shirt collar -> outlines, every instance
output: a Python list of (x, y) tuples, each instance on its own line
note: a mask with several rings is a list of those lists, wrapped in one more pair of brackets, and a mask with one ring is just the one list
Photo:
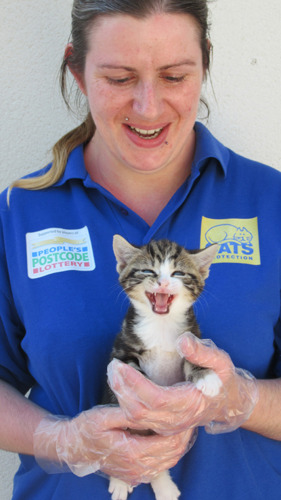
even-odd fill
[(83, 143), (72, 150), (68, 158), (67, 164), (64, 172), (62, 176), (59, 181), (54, 186), (60, 186), (64, 184), (69, 180), (74, 179), (81, 179), (83, 182), (87, 178), (88, 174), (85, 166), (84, 157), (84, 148)]
[(198, 170), (205, 164), (207, 159), (215, 159), (226, 177), (227, 172), (230, 154), (228, 149), (216, 139), (206, 127), (200, 122), (196, 122), (195, 126), (196, 138), (196, 147), (195, 154), (193, 162), (193, 168)]
[[(229, 159), (229, 150), (219, 142), (203, 124), (197, 121), (195, 125), (196, 139), (196, 148), (192, 170), (200, 170), (207, 160), (211, 158), (216, 159), (225, 176), (227, 175), (227, 171)], [(86, 184), (97, 185), (91, 181), (89, 184), (89, 175), (85, 167), (83, 151), (83, 143), (74, 149), (70, 154), (68, 160), (64, 173), (59, 181), (54, 186), (61, 186), (71, 179), (81, 179), (84, 183), (87, 180)]]

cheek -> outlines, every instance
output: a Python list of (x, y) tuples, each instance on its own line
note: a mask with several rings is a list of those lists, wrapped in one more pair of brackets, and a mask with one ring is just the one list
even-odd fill
[(181, 94), (180, 92), (177, 101), (177, 106), (180, 113), (184, 117), (188, 117), (190, 113), (197, 110), (199, 104), (201, 93), (201, 82), (195, 82), (189, 85)]
[(187, 96), (186, 97), (186, 103), (184, 107), (183, 108), (183, 112), (184, 116), (187, 116), (194, 111), (197, 112), (198, 107), (200, 99), (201, 93), (198, 89), (194, 88), (196, 89), (191, 89)]
[(146, 288), (144, 284), (142, 283), (132, 288), (132, 290), (128, 294), (130, 298), (142, 303), (146, 304), (148, 301), (145, 294), (146, 290)]
[(88, 94), (88, 100), (90, 109), (95, 122), (100, 120), (105, 121), (110, 121), (120, 113), (123, 104), (116, 94), (112, 88), (112, 90), (106, 86), (99, 84), (93, 84), (90, 88)]
[(192, 304), (194, 303), (196, 299), (193, 293), (188, 289), (186, 287), (182, 293), (182, 296), (187, 303), (191, 305)]
[(200, 96), (196, 93), (190, 93), (184, 101), (183, 98), (178, 105), (177, 110), (179, 118), (179, 122), (180, 130), (184, 136), (190, 130), (190, 126), (192, 129), (197, 116), (200, 100)]

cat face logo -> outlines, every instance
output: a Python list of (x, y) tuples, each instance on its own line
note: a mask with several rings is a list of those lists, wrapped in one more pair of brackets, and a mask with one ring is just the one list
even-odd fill
[(258, 234), (258, 221), (257, 217), (249, 219), (210, 219), (202, 216), (200, 248), (204, 248), (215, 243), (219, 243), (219, 249), (213, 263), (240, 263), (252, 265), (260, 265), (259, 235)]

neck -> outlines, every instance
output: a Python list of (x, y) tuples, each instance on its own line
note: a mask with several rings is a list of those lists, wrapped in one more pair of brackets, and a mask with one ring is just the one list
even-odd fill
[(195, 141), (190, 149), (188, 155), (185, 153), (182, 160), (168, 165), (158, 171), (139, 171), (130, 168), (126, 165), (118, 162), (112, 157), (108, 151), (99, 152), (99, 148), (95, 148), (95, 142), (91, 141), (87, 146), (84, 153), (86, 168), (93, 180), (98, 183), (106, 189), (129, 208), (139, 215), (148, 225), (152, 225), (173, 195), (190, 174), (192, 161), (194, 152)]

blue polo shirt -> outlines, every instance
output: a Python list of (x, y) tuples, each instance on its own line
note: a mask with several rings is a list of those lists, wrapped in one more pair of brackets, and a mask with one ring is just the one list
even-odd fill
[[(90, 178), (85, 168), (82, 144), (70, 154), (64, 175), (54, 187), (38, 191), (13, 189), (9, 209), (4, 192), (0, 199), (1, 234), (0, 283), (0, 377), (24, 393), (31, 388), (30, 399), (55, 414), (73, 416), (100, 403), (106, 376), (106, 369), (113, 341), (129, 304), (119, 286), (112, 246), (113, 235), (118, 233), (134, 244), (144, 244), (153, 238), (169, 238), (192, 250), (218, 241), (219, 249), (204, 291), (195, 308), (203, 337), (210, 338), (229, 353), (235, 365), (248, 370), (259, 378), (279, 377), (281, 373), (280, 299), (281, 215), (281, 174), (277, 171), (239, 156), (219, 143), (201, 123), (195, 126), (197, 144), (191, 175), (177, 191), (151, 227), (136, 214)], [(198, 439), (191, 451), (172, 470), (172, 475), (181, 490), (183, 500), (246, 500), (281, 499), (281, 443), (242, 429), (226, 434), (210, 436), (201, 427)], [(13, 500), (69, 500), (110, 499), (107, 479), (95, 474), (79, 478), (70, 473), (47, 476), (37, 465), (32, 457), (21, 456), (21, 466), (15, 478)], [(130, 496), (131, 500), (155, 499), (149, 485), (139, 485)]]

